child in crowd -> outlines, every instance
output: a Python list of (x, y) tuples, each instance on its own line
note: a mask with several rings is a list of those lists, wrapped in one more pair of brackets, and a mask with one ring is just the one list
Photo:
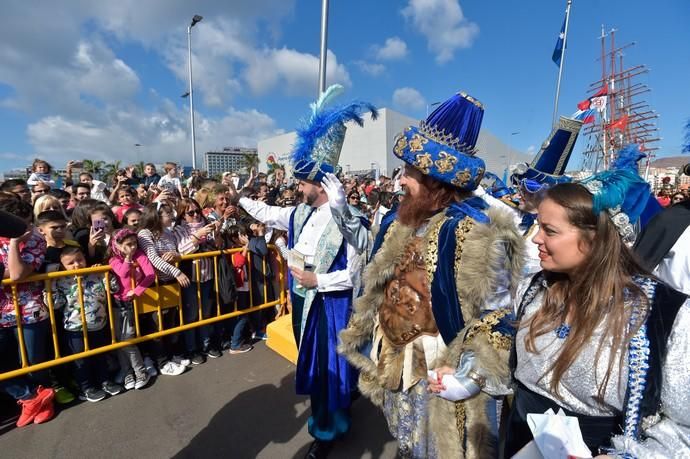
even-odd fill
[(39, 214), (35, 220), (35, 225), (39, 233), (44, 237), (46, 244), (46, 250), (43, 264), (39, 270), (40, 273), (59, 271), (61, 267), (60, 256), (63, 249), (68, 246), (79, 247), (77, 242), (67, 238), (67, 222), (63, 213), (55, 210), (47, 210)]
[[(190, 280), (182, 271), (173, 264), (181, 259), (177, 249), (177, 242), (171, 228), (173, 221), (173, 209), (166, 204), (159, 202), (145, 207), (139, 224), (138, 243), (153, 265), (159, 280), (159, 284), (167, 284), (178, 282), (182, 288), (190, 286)], [(160, 340), (154, 340), (152, 351), (157, 361), (158, 369), (163, 375), (178, 375), (184, 372), (185, 368), (181, 363), (192, 363), (179, 359), (181, 364), (171, 359), (175, 337), (167, 337)], [(163, 313), (163, 328), (168, 328), (175, 323), (175, 313), (168, 308)], [(148, 318), (154, 321), (153, 328), (158, 329), (154, 322), (158, 320), (158, 314), (154, 314)]]
[[(64, 326), (67, 345), (72, 354), (85, 351), (83, 328), (86, 327), (89, 348), (92, 349), (109, 344), (109, 336), (106, 328), (108, 312), (108, 291), (105, 284), (105, 276), (101, 274), (81, 275), (81, 283), (76, 276), (61, 277), (53, 285), (53, 302), (55, 309), (62, 309)], [(106, 394), (116, 395), (122, 392), (122, 387), (109, 379), (105, 354), (99, 354), (85, 359), (74, 360), (74, 378), (81, 392), (80, 399), (95, 402), (105, 399)], [(60, 257), (63, 268), (68, 271), (87, 268), (86, 259), (80, 247), (64, 247)]]
[[(155, 281), (155, 270), (143, 251), (138, 246), (137, 234), (129, 229), (120, 229), (111, 238), (110, 249), (111, 255), (109, 262), (118, 287), (113, 296), (114, 300), (114, 307), (113, 314), (115, 334), (118, 342), (136, 337), (133, 299), (140, 296)], [(124, 389), (143, 389), (149, 382), (150, 376), (146, 370), (142, 356), (136, 344), (117, 350), (120, 367), (120, 375), (116, 378), (116, 382), (124, 381)]]
[(172, 162), (166, 162), (164, 166), (164, 170), (166, 171), (166, 175), (162, 177), (159, 181), (157, 185), (161, 190), (165, 190), (176, 191), (181, 198), (183, 196), (183, 192), (180, 179), (178, 173), (177, 164)]
[(143, 185), (148, 189), (152, 185), (156, 185), (161, 179), (160, 175), (156, 171), (156, 166), (152, 163), (147, 163), (144, 167), (144, 174)]
[(98, 264), (102, 264), (107, 261), (106, 254), (111, 235), (114, 229), (118, 227), (118, 223), (110, 207), (106, 203), (100, 202), (92, 207), (89, 217), (86, 223), (88, 226), (79, 230), (74, 232), (74, 237), (83, 249), (88, 265)]
[(125, 212), (132, 209), (137, 209), (139, 210), (143, 208), (141, 205), (136, 202), (136, 194), (133, 188), (128, 186), (118, 190), (117, 197), (119, 205), (112, 208), (118, 222), (122, 223), (123, 221)]
[[(270, 301), (273, 297), (272, 273), (271, 264), (268, 258), (268, 249), (265, 237), (266, 228), (264, 224), (255, 220), (251, 220), (249, 224), (250, 234), (248, 249), (251, 254), (250, 260), (251, 280), (251, 302), (250, 306), (254, 307)], [(251, 314), (251, 320), (254, 331), (254, 336), (258, 339), (266, 340), (265, 328), (268, 322), (273, 320), (275, 313), (273, 310), (264, 309)]]
[(137, 208), (131, 208), (125, 212), (124, 211), (123, 218), (123, 226), (136, 231), (142, 214), (141, 210)]
[[(36, 364), (46, 360), (50, 327), (48, 310), (43, 300), (43, 282), (32, 282), (18, 284), (16, 291), (27, 359), (29, 364)], [(21, 376), (0, 382), (0, 387), (17, 401), (22, 408), (21, 414), (16, 424), (20, 427), (33, 423), (46, 422), (54, 416), (53, 401), (55, 394), (53, 389), (48, 388), (48, 379), (45, 371), (39, 371), (27, 376)], [(14, 281), (20, 281), (34, 273), (43, 263), (45, 252), (45, 242), (41, 236), (31, 228), (25, 234), (17, 238), (8, 238), (0, 237), (0, 261), (4, 266), (5, 276)], [(7, 287), (0, 287), (0, 365), (0, 373), (16, 369), (21, 361), (17, 337), (17, 317), (11, 288)], [(0, 200), (0, 210), (13, 214), (28, 224), (31, 220), (32, 209), (30, 204), (17, 197)]]
[[(177, 212), (178, 223), (174, 229), (180, 255), (214, 250), (219, 248), (221, 241), (219, 231), (220, 223), (209, 223), (203, 215), (200, 205), (194, 200), (190, 198), (184, 198), (179, 201)], [(182, 289), (183, 312), (184, 323), (191, 323), (199, 320), (199, 300), (204, 319), (211, 317), (214, 300), (213, 287), (214, 271), (212, 258), (201, 258), (196, 260), (182, 262), (180, 267), (190, 279), (198, 280), (198, 284), (193, 281), (189, 286)], [(219, 358), (222, 354), (212, 346), (212, 332), (213, 326), (204, 326), (183, 332), (187, 357), (193, 365), (203, 364), (204, 355), (210, 358)], [(201, 344), (201, 353), (198, 351)]]
[(50, 194), (44, 194), (36, 199), (33, 206), (34, 212), (34, 219), (41, 213), (49, 210), (63, 212), (64, 214), (64, 210), (60, 201), (55, 197)]
[(32, 173), (27, 180), (27, 184), (31, 186), (35, 185), (41, 182), (48, 184), (51, 188), (55, 186), (55, 181), (53, 180), (51, 175), (52, 167), (49, 163), (43, 160), (39, 159), (35, 159), (32, 165)]
[[(230, 261), (234, 271), (235, 282), (237, 290), (237, 310), (244, 310), (248, 308), (250, 303), (249, 292), (248, 266), (247, 258), (249, 239), (246, 227), (239, 225), (234, 225), (228, 229), (228, 238), (231, 243), (231, 248), (241, 248), (242, 250), (229, 255)], [(229, 354), (235, 354), (244, 353), (250, 351), (253, 347), (245, 341), (248, 334), (248, 314), (243, 314), (230, 320), (223, 336), (226, 341), (223, 347), (228, 349)], [(229, 308), (222, 313), (227, 313), (232, 312)]]

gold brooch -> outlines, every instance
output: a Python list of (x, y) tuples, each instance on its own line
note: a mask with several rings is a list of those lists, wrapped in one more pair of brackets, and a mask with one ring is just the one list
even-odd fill
[(430, 153), (425, 153), (423, 154), (417, 154), (416, 159), (414, 165), (421, 171), (426, 174), (429, 174), (429, 170), (432, 165), (433, 167), (433, 162)]
[(396, 143), (393, 150), (394, 150), (394, 154), (399, 157), (402, 157), (404, 150), (407, 146), (407, 139), (404, 134), (399, 134), (396, 140)]
[(424, 147), (425, 144), (428, 143), (428, 140), (420, 135), (421, 134), (414, 134), (410, 140), (409, 143), (410, 150), (414, 152), (415, 151), (423, 151)]
[(454, 185), (460, 187), (465, 187), (470, 180), (471, 179), (471, 175), (469, 169), (464, 169), (466, 170), (458, 171), (456, 174), (454, 178), (451, 182)]

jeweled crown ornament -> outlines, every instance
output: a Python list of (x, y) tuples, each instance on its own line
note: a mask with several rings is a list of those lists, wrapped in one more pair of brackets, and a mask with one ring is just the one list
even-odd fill
[(435, 179), (461, 189), (470, 191), (476, 188), (484, 175), (485, 165), (483, 160), (475, 156), (477, 141), (484, 113), (483, 105), (477, 100), (463, 91), (454, 95), (439, 106), (418, 127), (409, 126), (395, 138), (394, 154), (408, 164)]

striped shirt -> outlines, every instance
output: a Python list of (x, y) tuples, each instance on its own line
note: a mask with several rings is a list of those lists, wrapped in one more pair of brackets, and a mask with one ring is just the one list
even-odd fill
[(177, 242), (174, 235), (171, 230), (165, 229), (158, 237), (154, 237), (153, 233), (147, 229), (142, 229), (137, 233), (139, 247), (144, 251), (156, 270), (159, 280), (163, 282), (168, 282), (172, 281), (182, 273), (178, 268), (162, 259), (161, 255), (167, 252), (173, 252), (177, 253)]
[[(177, 247), (180, 254), (184, 255), (199, 252), (204, 252), (212, 250), (208, 245), (213, 242), (212, 234), (200, 240), (196, 239), (193, 235), (195, 231), (203, 227), (204, 223), (191, 225), (183, 221), (181, 224), (174, 227), (173, 232), (177, 241)], [(199, 265), (200, 282), (205, 282), (213, 279), (214, 271), (212, 257), (197, 259), (193, 261), (194, 270), (190, 279), (195, 282), (196, 278), (196, 265)]]

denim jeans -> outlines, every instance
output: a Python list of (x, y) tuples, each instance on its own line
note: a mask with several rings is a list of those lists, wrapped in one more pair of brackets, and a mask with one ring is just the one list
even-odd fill
[[(183, 332), (186, 353), (193, 353), (199, 351), (199, 343), (204, 350), (209, 347), (213, 333), (213, 325), (207, 325)], [(190, 286), (182, 289), (183, 313), (184, 324), (196, 322), (199, 318), (199, 303), (197, 295), (197, 282), (192, 282)], [(212, 317), (212, 310), (214, 302), (213, 286), (214, 284), (213, 279), (208, 281), (199, 283), (203, 319)]]
[[(108, 379), (108, 375), (107, 364), (105, 354), (98, 354), (85, 359), (79, 359), (74, 361), (74, 378), (81, 391), (83, 392), (90, 388), (100, 388), (101, 384)], [(65, 331), (68, 346), (72, 354), (74, 354), (84, 351), (84, 344), (82, 331)], [(90, 350), (109, 344), (108, 339), (108, 332), (107, 327), (97, 331), (88, 331), (88, 338)]]
[[(231, 349), (237, 349), (243, 344), (244, 338), (249, 320), (249, 314), (242, 314), (242, 315), (232, 318), (230, 322), (230, 329), (232, 330), (231, 341), (230, 345)], [(238, 296), (237, 300), (238, 310), (243, 310), (249, 307), (249, 292), (238, 292)]]
[[(27, 358), (29, 365), (44, 362), (47, 358), (47, 350), (50, 327), (48, 319), (34, 324), (26, 324), (22, 327)], [(20, 368), (21, 364), (21, 356), (19, 348), (18, 331), (17, 327), (0, 328), (0, 371), (8, 371)], [(33, 373), (29, 376), (23, 376), (0, 382), (0, 387), (15, 399), (26, 399), (32, 396), (35, 385), (49, 386), (49, 380), (46, 370)]]

